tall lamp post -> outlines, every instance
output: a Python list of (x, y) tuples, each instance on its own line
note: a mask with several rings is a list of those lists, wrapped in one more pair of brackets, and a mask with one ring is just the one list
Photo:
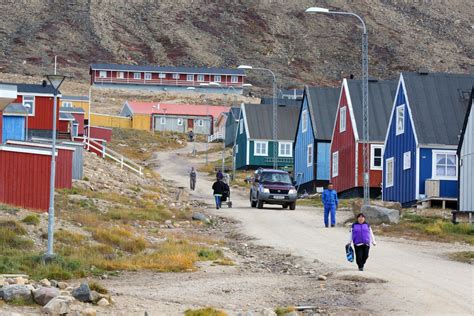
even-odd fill
[(28, 135), (28, 122), (29, 114), (31, 107), (29, 104), (25, 104), (24, 106), (26, 114), (25, 119), (25, 139), (27, 142), (29, 138)]
[(364, 205), (370, 205), (370, 180), (369, 169), (370, 165), (369, 148), (369, 120), (368, 87), (368, 37), (366, 25), (363, 19), (357, 14), (350, 12), (346, 12), (332, 11), (326, 8), (314, 7), (310, 7), (304, 12), (309, 13), (319, 13), (343, 15), (356, 17), (361, 23), (363, 28), (362, 41), (362, 93), (363, 115), (363, 175), (364, 185), (363, 189), (364, 193)]
[(53, 74), (55, 75), (48, 75), (46, 76), (48, 80), (52, 86), (54, 90), (53, 109), (53, 119), (52, 142), (51, 168), (50, 177), (49, 207), (48, 214), (48, 235), (47, 252), (45, 255), (45, 259), (52, 259), (54, 256), (53, 246), (54, 238), (54, 196), (55, 182), (56, 160), (56, 131), (57, 109), (57, 97), (59, 89), (64, 80), (65, 80), (66, 76)]
[(269, 69), (265, 68), (258, 68), (247, 65), (240, 65), (237, 69), (250, 70), (257, 70), (266, 71), (271, 74), (273, 80), (272, 84), (273, 106), (273, 128), (272, 132), (273, 144), (273, 168), (276, 169), (278, 168), (278, 127), (277, 108), (278, 110), (277, 103), (277, 88), (276, 77), (273, 71)]

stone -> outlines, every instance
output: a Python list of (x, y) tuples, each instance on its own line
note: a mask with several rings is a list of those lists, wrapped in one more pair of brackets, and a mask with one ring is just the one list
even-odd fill
[(84, 302), (92, 302), (91, 291), (87, 283), (82, 283), (79, 287), (72, 290), (72, 296), (79, 301)]
[(326, 281), (327, 279), (327, 277), (323, 275), (318, 275), (318, 280), (322, 281)]
[(193, 213), (192, 218), (194, 220), (201, 221), (205, 223), (209, 223), (211, 221), (203, 214), (198, 212), (194, 212), (196, 213)]
[(40, 305), (43, 306), (45, 305), (54, 298), (60, 295), (59, 290), (59, 289), (51, 287), (42, 287), (40, 288), (34, 292), (33, 297), (35, 302)]
[(49, 301), (43, 308), (43, 312), (53, 315), (59, 315), (69, 313), (70, 309), (70, 305), (74, 300), (74, 298), (70, 296), (56, 296), (56, 297)]
[(94, 291), (91, 291), (90, 295), (91, 299), (92, 302), (95, 303), (99, 301), (102, 297), (101, 296), (98, 292)]
[(50, 280), (50, 283), (52, 287), (57, 287), (58, 283), (58, 281), (54, 280)]
[(299, 316), (299, 314), (295, 311), (291, 311), (293, 312), (285, 313), (284, 316)]
[(96, 316), (97, 313), (95, 309), (91, 307), (87, 307), (89, 308), (84, 309), (81, 313), (82, 316)]
[(110, 305), (109, 301), (105, 298), (101, 298), (97, 303), (98, 306), (104, 307)]
[(266, 308), (264, 309), (260, 312), (261, 316), (277, 316), (277, 315), (273, 310), (269, 308)]
[(51, 286), (51, 282), (47, 279), (46, 278), (41, 280), (38, 283), (42, 286), (46, 287), (50, 287)]
[(9, 302), (14, 300), (21, 299), (26, 301), (31, 299), (31, 291), (27, 286), (19, 284), (14, 284), (16, 285), (8, 285), (3, 287), (1, 291), (1, 295), (4, 301)]
[(14, 283), (19, 285), (23, 285), (27, 283), (27, 279), (24, 278), (20, 276), (21, 277), (18, 277), (14, 278)]
[(387, 224), (398, 223), (400, 218), (400, 212), (397, 210), (374, 205), (366, 205), (361, 208), (362, 213), (364, 213), (367, 222), (371, 224), (380, 224), (384, 223)]
[(62, 281), (58, 282), (57, 287), (62, 290), (64, 290), (69, 287), (68, 283), (64, 282), (60, 282)]

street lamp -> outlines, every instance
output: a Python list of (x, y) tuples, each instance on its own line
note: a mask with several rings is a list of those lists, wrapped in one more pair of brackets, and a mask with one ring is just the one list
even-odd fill
[(55, 75), (47, 75), (46, 77), (52, 86), (54, 90), (53, 109), (53, 119), (52, 142), (51, 168), (50, 177), (49, 205), (48, 216), (48, 235), (47, 252), (44, 257), (45, 260), (51, 260), (54, 256), (53, 248), (54, 236), (54, 191), (55, 187), (56, 155), (56, 135), (57, 103), (57, 97), (59, 88), (67, 76), (53, 74)]
[(278, 164), (277, 160), (278, 156), (278, 135), (277, 106), (277, 90), (276, 77), (273, 71), (269, 69), (265, 68), (259, 68), (253, 67), (249, 65), (240, 65), (236, 68), (244, 70), (258, 70), (265, 71), (269, 72), (272, 76), (273, 82), (273, 109), (273, 129), (272, 133), (273, 139), (273, 168), (277, 170)]
[(346, 15), (356, 17), (361, 23), (363, 28), (362, 41), (362, 93), (363, 115), (363, 157), (364, 191), (364, 205), (370, 205), (370, 181), (369, 168), (370, 164), (369, 149), (369, 115), (368, 92), (368, 36), (365, 21), (358, 15), (351, 12), (346, 12), (332, 11), (328, 9), (319, 7), (310, 7), (304, 12), (309, 13), (322, 13), (329, 14)]
[(30, 104), (24, 104), (25, 112), (26, 112), (25, 121), (25, 140), (27, 141), (29, 139), (28, 134), (28, 123), (29, 113), (31, 106)]

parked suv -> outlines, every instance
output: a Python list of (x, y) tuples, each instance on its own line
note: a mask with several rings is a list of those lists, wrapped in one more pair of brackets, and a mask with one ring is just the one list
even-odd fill
[(263, 208), (263, 204), (274, 204), (281, 205), (285, 208), (289, 208), (294, 211), (296, 207), (297, 192), (290, 176), (286, 171), (271, 169), (259, 169), (255, 172), (250, 191), (250, 199), (251, 207)]

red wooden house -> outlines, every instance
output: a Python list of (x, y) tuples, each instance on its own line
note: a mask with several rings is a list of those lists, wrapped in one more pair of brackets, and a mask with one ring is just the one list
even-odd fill
[(84, 135), (84, 127), (85, 117), (84, 119), (85, 112), (82, 108), (68, 107), (60, 107), (60, 126), (59, 131), (64, 133), (64, 132), (68, 133), (70, 137), (76, 137)]
[[(362, 81), (344, 79), (342, 85), (338, 108), (333, 131), (331, 147), (331, 180), (335, 189), (343, 197), (363, 196), (363, 165), (362, 130), (363, 126), (362, 89)], [(371, 196), (377, 196), (381, 193), (383, 148), (384, 140), (396, 91), (396, 81), (385, 81), (369, 80), (369, 107), (370, 179)]]

